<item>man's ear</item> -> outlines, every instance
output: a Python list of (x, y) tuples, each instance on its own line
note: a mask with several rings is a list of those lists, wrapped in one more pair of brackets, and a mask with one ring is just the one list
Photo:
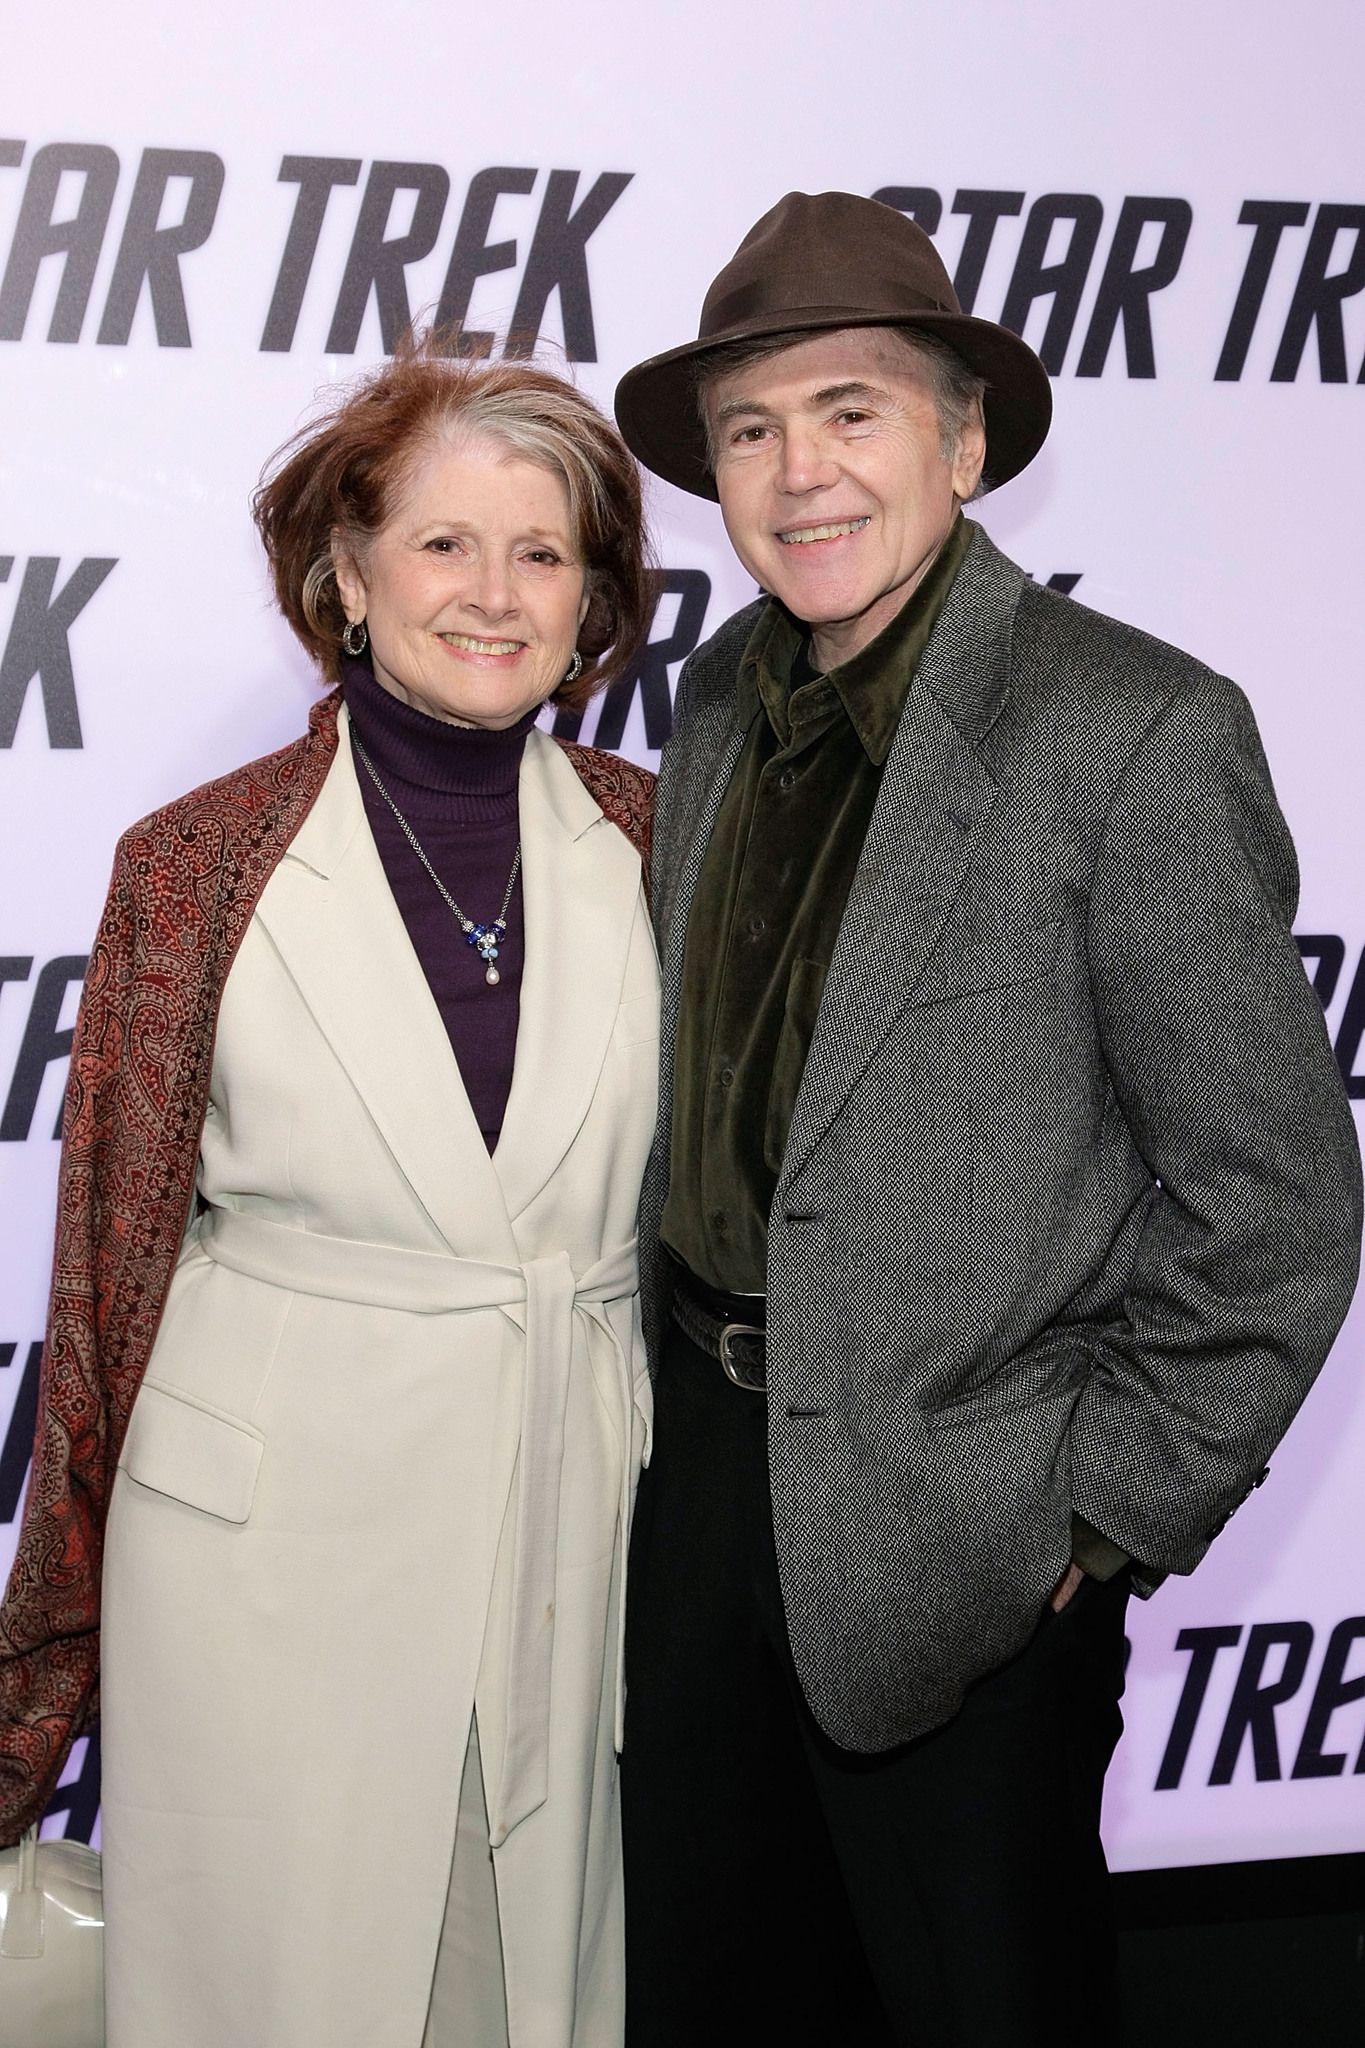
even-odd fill
[(354, 554), (339, 529), (332, 529), (330, 544), (335, 575), (344, 610), (349, 621), (356, 622), (365, 619), (367, 608), (367, 592), (364, 580)]
[(958, 435), (953, 464), (952, 480), (954, 494), (962, 502), (969, 500), (976, 489), (984, 466), (986, 447), (986, 436), (981, 406), (978, 400), (974, 405), (972, 415)]

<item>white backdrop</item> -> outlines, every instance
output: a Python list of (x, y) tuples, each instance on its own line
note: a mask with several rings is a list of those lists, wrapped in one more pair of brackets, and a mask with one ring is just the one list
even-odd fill
[[(627, 0), (460, 10), (425, 0), (243, 0), (221, 12), (155, 0), (71, 1), (10, 18), (0, 97), (0, 563), (0, 958), (0, 1433), (0, 1567), (13, 1547), (50, 1253), (63, 1049), (118, 830), (156, 804), (298, 733), (315, 690), (306, 664), (269, 608), (246, 503), (261, 464), (324, 387), (378, 358), (396, 317), (439, 301), (449, 272), (478, 328), (536, 319), (604, 404), (629, 363), (692, 335), (703, 290), (751, 222), (789, 188), (887, 193), (933, 229), (951, 271), (984, 253), (975, 310), (1020, 320), (1055, 372), (1056, 428), (1040, 460), (978, 512), (995, 538), (1033, 575), (1073, 578), (1076, 599), (1155, 631), (1237, 678), (1253, 700), (1303, 865), (1301, 917), (1344, 1066), (1364, 1069), (1365, 929), (1356, 878), (1362, 748), (1358, 514), (1365, 443), (1365, 177), (1357, 144), (1365, 19), (1352, 0), (1158, 0), (1101, 10), (1082, 0), (846, 0), (838, 9), (713, 0), (644, 9)], [(1272, 1472), (1199, 1571), (1133, 1614), (1127, 1734), (1111, 1779), (1106, 1836), (1117, 1868), (1365, 1849), (1365, 1611), (1363, 1329), (1356, 1314)], [(752, 595), (713, 509), (658, 486), (652, 500), (659, 557), (713, 626)], [(90, 1824), (88, 1775), (48, 1832)], [(619, 744), (651, 760), (638, 694)], [(654, 637), (681, 639), (678, 591), (662, 597)], [(1115, 294), (1128, 307), (1104, 349)]]

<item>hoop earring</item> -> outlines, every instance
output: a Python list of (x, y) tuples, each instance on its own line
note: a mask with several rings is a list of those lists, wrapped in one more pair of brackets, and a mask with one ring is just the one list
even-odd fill
[(368, 636), (366, 622), (362, 619), (348, 622), (341, 637), (341, 644), (345, 652), (354, 659), (363, 654), (368, 643)]
[(560, 684), (561, 689), (574, 683), (583, 670), (583, 660), (580, 652), (575, 650), (572, 661)]

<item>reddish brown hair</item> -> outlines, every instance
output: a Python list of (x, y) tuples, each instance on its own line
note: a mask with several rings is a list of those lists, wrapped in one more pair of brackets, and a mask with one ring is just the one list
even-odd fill
[(340, 679), (346, 619), (334, 573), (331, 541), (338, 530), (358, 552), (387, 524), (408, 469), (419, 454), (452, 428), (490, 436), (560, 477), (567, 492), (577, 545), (586, 566), (589, 606), (576, 643), (584, 665), (574, 683), (556, 690), (552, 702), (580, 712), (595, 692), (627, 671), (649, 628), (653, 594), (647, 570), (639, 470), (623, 441), (599, 409), (567, 380), (526, 363), (455, 358), (450, 336), (430, 334), (402, 342), (391, 360), (350, 387), (336, 403), (300, 431), (271, 459), (253, 501), (254, 517), (265, 548), (278, 606), (329, 682)]

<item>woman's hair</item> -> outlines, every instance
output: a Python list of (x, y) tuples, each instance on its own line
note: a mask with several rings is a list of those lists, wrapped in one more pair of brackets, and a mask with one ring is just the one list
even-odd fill
[(552, 702), (580, 712), (595, 692), (627, 671), (649, 628), (654, 593), (647, 569), (639, 471), (618, 433), (591, 401), (562, 377), (524, 363), (455, 357), (453, 336), (429, 333), (402, 341), (391, 360), (359, 380), (279, 450), (268, 465), (252, 502), (280, 610), (330, 682), (340, 680), (345, 617), (333, 565), (332, 536), (339, 533), (363, 565), (366, 546), (388, 523), (413, 464), (449, 433), (489, 437), (560, 478), (567, 494), (575, 539), (585, 565), (589, 605), (576, 644), (584, 665), (574, 682), (555, 691)]

